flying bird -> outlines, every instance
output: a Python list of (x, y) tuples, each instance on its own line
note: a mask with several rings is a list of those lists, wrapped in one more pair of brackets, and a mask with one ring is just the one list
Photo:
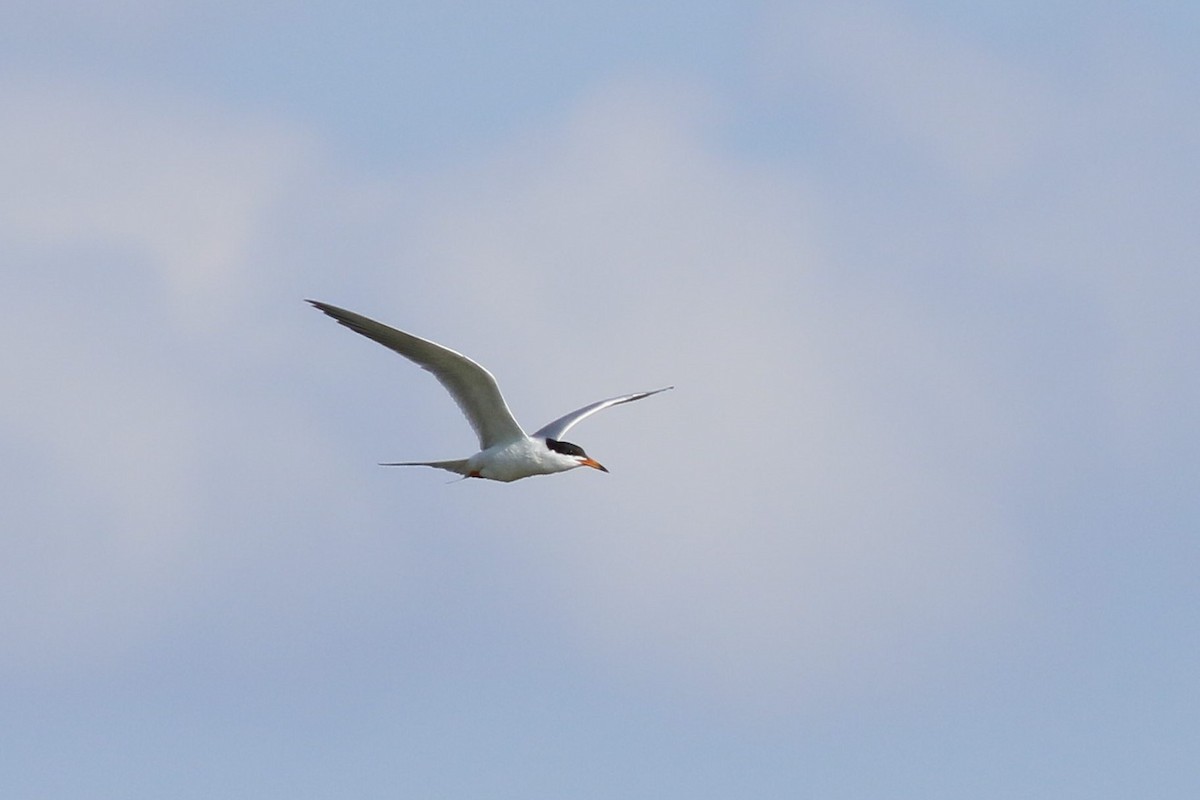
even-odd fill
[(586, 454), (582, 448), (561, 438), (565, 433), (584, 418), (609, 407), (645, 398), (674, 387), (623, 395), (592, 403), (569, 413), (544, 426), (531, 435), (524, 432), (509, 409), (492, 374), (471, 359), (446, 347), (393, 328), (358, 314), (319, 301), (307, 300), (310, 304), (344, 326), (393, 350), (433, 374), (450, 394), (478, 436), (480, 451), (465, 459), (439, 461), (387, 463), (383, 466), (426, 466), (449, 471), (463, 476), (509, 482), (535, 475), (551, 474), (585, 466), (607, 472), (606, 468)]

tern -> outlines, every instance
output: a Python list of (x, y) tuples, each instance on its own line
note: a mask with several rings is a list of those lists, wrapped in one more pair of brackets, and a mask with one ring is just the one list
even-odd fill
[(433, 374), (452, 397), (478, 436), (480, 451), (465, 459), (417, 462), (392, 462), (382, 466), (425, 466), (449, 471), (463, 476), (509, 482), (536, 475), (551, 474), (586, 466), (608, 473), (604, 466), (587, 455), (582, 448), (561, 438), (570, 428), (585, 418), (609, 407), (642, 399), (674, 387), (633, 393), (595, 402), (564, 415), (529, 435), (519, 425), (508, 407), (492, 374), (470, 358), (436, 343), (393, 328), (353, 312), (320, 301), (306, 300), (313, 306), (346, 327), (391, 349)]

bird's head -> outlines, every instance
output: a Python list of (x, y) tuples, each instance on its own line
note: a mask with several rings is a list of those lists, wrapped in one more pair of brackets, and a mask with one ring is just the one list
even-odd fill
[(609, 471), (598, 462), (588, 456), (582, 448), (575, 444), (546, 437), (546, 445), (549, 450), (564, 457), (576, 461), (575, 466), (587, 466), (605, 472)]

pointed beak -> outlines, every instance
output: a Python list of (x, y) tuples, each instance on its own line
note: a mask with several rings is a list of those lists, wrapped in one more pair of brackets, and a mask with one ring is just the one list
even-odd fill
[(607, 473), (608, 471), (603, 465), (591, 458), (588, 457), (581, 460), (580, 465), (590, 467)]

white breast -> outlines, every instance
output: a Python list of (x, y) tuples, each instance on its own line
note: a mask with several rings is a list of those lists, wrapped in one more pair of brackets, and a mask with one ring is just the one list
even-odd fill
[(480, 477), (499, 481), (508, 482), (535, 475), (550, 474), (569, 470), (580, 466), (578, 459), (551, 451), (539, 440), (526, 437), (520, 440), (481, 451), (468, 459), (468, 469)]

